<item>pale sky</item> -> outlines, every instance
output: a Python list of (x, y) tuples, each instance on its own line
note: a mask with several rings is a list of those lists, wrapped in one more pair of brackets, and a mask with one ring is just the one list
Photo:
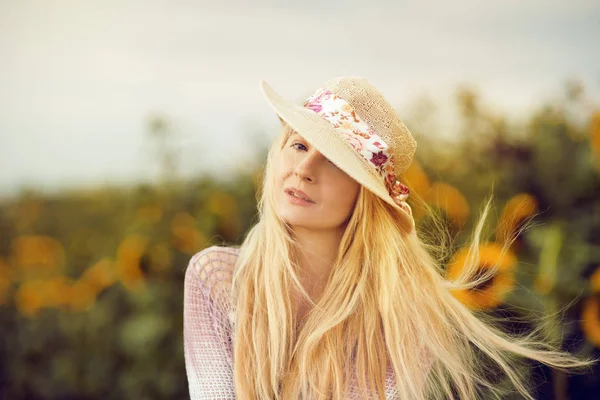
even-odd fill
[(148, 147), (145, 120), (155, 110), (169, 115), (178, 129), (181, 173), (187, 176), (209, 170), (226, 172), (250, 159), (253, 149), (252, 126), (274, 136), (279, 122), (259, 92), (259, 79), (267, 80), (282, 96), (300, 102), (330, 77), (360, 74), (376, 86), (399, 111), (424, 94), (442, 102), (450, 100), (457, 85), (467, 83), (476, 87), (489, 105), (512, 115), (521, 114), (560, 92), (566, 78), (580, 78), (592, 94), (600, 99), (600, 1), (504, 1), (462, 0), (429, 2), (377, 1), (110, 1), (0, 1), (0, 196), (15, 193), (23, 184), (53, 190), (63, 187), (153, 179), (156, 160)]

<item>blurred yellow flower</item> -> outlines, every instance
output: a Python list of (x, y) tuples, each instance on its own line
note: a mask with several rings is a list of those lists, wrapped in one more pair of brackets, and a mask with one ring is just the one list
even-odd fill
[[(538, 209), (538, 202), (532, 195), (525, 193), (519, 193), (508, 200), (503, 209), (496, 228), (496, 241), (500, 243), (506, 243), (512, 236), (516, 234), (521, 227), (524, 221), (537, 213)], [(520, 246), (519, 242), (515, 241), (512, 246), (513, 250), (517, 250)]]
[(435, 182), (423, 198), (431, 206), (436, 207), (444, 211), (454, 226), (460, 229), (465, 223), (469, 217), (470, 209), (468, 204), (465, 198), (457, 188), (449, 184), (439, 182)]
[(15, 304), (20, 313), (26, 316), (31, 317), (36, 316), (39, 310), (43, 305), (43, 297), (40, 288), (40, 281), (29, 281), (21, 284), (17, 290), (15, 297)]
[(96, 298), (96, 288), (88, 282), (84, 280), (77, 280), (72, 286), (70, 290), (69, 306), (69, 310), (73, 312), (79, 312), (88, 310), (94, 305)]
[(410, 166), (402, 175), (403, 179), (410, 188), (412, 192), (416, 192), (419, 196), (423, 197), (427, 193), (431, 186), (431, 183), (428, 177), (422, 168), (421, 164), (415, 160)]
[(177, 212), (173, 217), (171, 221), (171, 228), (176, 229), (180, 227), (195, 227), (197, 221), (195, 217), (186, 212)]
[[(470, 308), (479, 310), (484, 309), (494, 308), (502, 303), (506, 295), (515, 285), (514, 269), (517, 263), (517, 257), (509, 250), (502, 255), (502, 249), (500, 245), (496, 243), (482, 244), (479, 248), (479, 258), (477, 261), (477, 268), (474, 275), (469, 278), (476, 279), (486, 270), (491, 269), (496, 265), (498, 266), (498, 271), (491, 279), (469, 290), (458, 290), (452, 291), (453, 296)], [(461, 272), (467, 265), (468, 248), (463, 248), (456, 253), (449, 264), (447, 271), (447, 279), (451, 281), (456, 280)]]
[(598, 265), (592, 274), (589, 279), (589, 283), (590, 289), (592, 293), (600, 293), (600, 265)]
[(147, 238), (140, 235), (130, 235), (122, 241), (117, 250), (116, 270), (118, 277), (125, 287), (130, 290), (136, 290), (141, 288), (144, 284), (142, 271), (140, 265), (141, 260), (147, 245)]
[(588, 341), (598, 348), (600, 348), (600, 294), (596, 293), (583, 301), (581, 320), (580, 320), (583, 333)]
[(80, 280), (86, 282), (96, 295), (106, 288), (112, 285), (117, 280), (116, 266), (114, 260), (106, 257), (97, 262), (86, 270), (84, 272), (80, 278)]
[(71, 296), (71, 284), (69, 278), (62, 276), (57, 276), (47, 279), (37, 279), (24, 282), (20, 285), (16, 293), (15, 298), (16, 307), (23, 315), (31, 317), (36, 316), (38, 312), (41, 308), (48, 307), (59, 308), (69, 304)]
[(69, 278), (61, 275), (43, 279), (36, 279), (23, 282), (19, 287), (15, 296), (16, 307), (22, 314), (31, 317), (36, 316), (39, 310), (43, 308), (49, 308), (66, 309), (72, 311), (83, 311), (89, 309), (94, 303), (97, 295), (100, 291), (114, 283), (115, 279), (114, 263), (111, 259), (103, 258), (83, 273), (79, 280), (74, 282)]
[(202, 233), (196, 229), (196, 218), (185, 212), (178, 212), (173, 218), (171, 222), (171, 243), (174, 248), (183, 253), (192, 255), (199, 250), (205, 245), (206, 239)]
[(5, 304), (10, 296), (10, 291), (13, 281), (13, 268), (4, 258), (0, 256), (0, 305)]
[(11, 260), (13, 265), (19, 269), (24, 278), (28, 278), (55, 273), (59, 271), (63, 268), (65, 260), (65, 252), (61, 243), (52, 237), (40, 235), (27, 235), (16, 237), (11, 244)]
[(411, 192), (409, 202), (414, 217), (416, 221), (423, 216), (426, 212), (421, 202), (415, 201), (410, 201), (420, 197), (424, 202), (424, 197), (431, 187), (431, 183), (427, 175), (418, 161), (414, 160), (407, 170), (402, 175), (400, 180), (409, 187)]
[(68, 304), (71, 296), (71, 280), (64, 276), (57, 276), (41, 281), (41, 290), (43, 294), (43, 305), (49, 307), (55, 307), (57, 308), (62, 307)]

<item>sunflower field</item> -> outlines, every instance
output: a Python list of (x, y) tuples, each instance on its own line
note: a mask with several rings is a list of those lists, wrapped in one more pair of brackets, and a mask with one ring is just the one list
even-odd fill
[[(256, 195), (260, 182), (261, 169), (243, 170), (225, 182), (203, 175), (191, 180), (172, 179), (159, 185), (109, 186), (50, 195), (30, 188), (0, 204), (0, 399), (189, 399), (183, 356), (182, 307), (184, 271), (192, 255), (210, 245), (239, 244), (256, 220)], [(505, 330), (528, 332), (528, 316), (562, 312), (561, 324), (548, 324), (547, 336), (559, 340), (564, 349), (586, 356), (600, 356), (600, 106), (587, 97), (581, 85), (569, 84), (561, 97), (545, 102), (518, 121), (488, 110), (476, 92), (465, 89), (458, 91), (456, 107), (459, 134), (443, 140), (442, 128), (431, 123), (432, 109), (416, 109), (406, 120), (419, 144), (415, 161), (403, 177), (413, 191), (439, 214), (456, 240), (456, 248), (447, 256), (446, 271), (448, 280), (458, 275), (467, 257), (465, 246), (484, 197), (493, 191), (495, 212), (487, 219), (485, 241), (480, 246), (480, 270), (499, 265), (494, 277), (470, 291), (452, 293), (458, 299), (474, 311), (508, 317)], [(570, 376), (531, 363), (539, 399), (590, 399), (600, 392), (600, 366), (587, 375)], [(423, 209), (412, 207), (418, 226), (426, 230), (429, 219)], [(500, 251), (502, 244), (511, 237), (517, 237), (506, 254)], [(259, 160), (265, 157), (264, 149), (256, 152)]]

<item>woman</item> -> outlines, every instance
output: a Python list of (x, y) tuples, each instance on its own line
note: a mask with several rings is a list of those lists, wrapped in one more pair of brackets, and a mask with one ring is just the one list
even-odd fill
[(286, 101), (264, 82), (260, 83), (264, 94), (284, 125), (282, 131), (269, 150), (259, 202), (259, 221), (248, 234), (240, 248), (212, 246), (193, 256), (186, 271), (184, 301), (184, 332), (186, 369), (192, 399), (362, 399), (491, 398), (502, 394), (486, 376), (480, 359), (483, 354), (499, 366), (525, 398), (533, 399), (511, 356), (529, 358), (559, 368), (585, 367), (592, 363), (555, 350), (531, 337), (512, 337), (476, 316), (450, 294), (450, 289), (471, 288), (489, 277), (470, 280), (477, 266), (477, 247), (487, 206), (476, 228), (472, 248), (472, 263), (455, 282), (445, 281), (441, 264), (428, 251), (438, 249), (426, 244), (417, 233), (410, 206), (406, 203), (410, 190), (398, 179), (411, 164), (417, 147), (414, 138), (383, 96), (366, 80), (355, 76), (330, 79), (300, 106)]

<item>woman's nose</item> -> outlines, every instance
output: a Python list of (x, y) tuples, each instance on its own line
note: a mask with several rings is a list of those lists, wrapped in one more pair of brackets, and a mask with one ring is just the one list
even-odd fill
[(298, 158), (295, 167), (295, 174), (302, 178), (306, 178), (313, 181), (318, 173), (318, 169), (322, 163), (325, 158), (317, 151), (316, 151), (306, 153), (301, 157)]

